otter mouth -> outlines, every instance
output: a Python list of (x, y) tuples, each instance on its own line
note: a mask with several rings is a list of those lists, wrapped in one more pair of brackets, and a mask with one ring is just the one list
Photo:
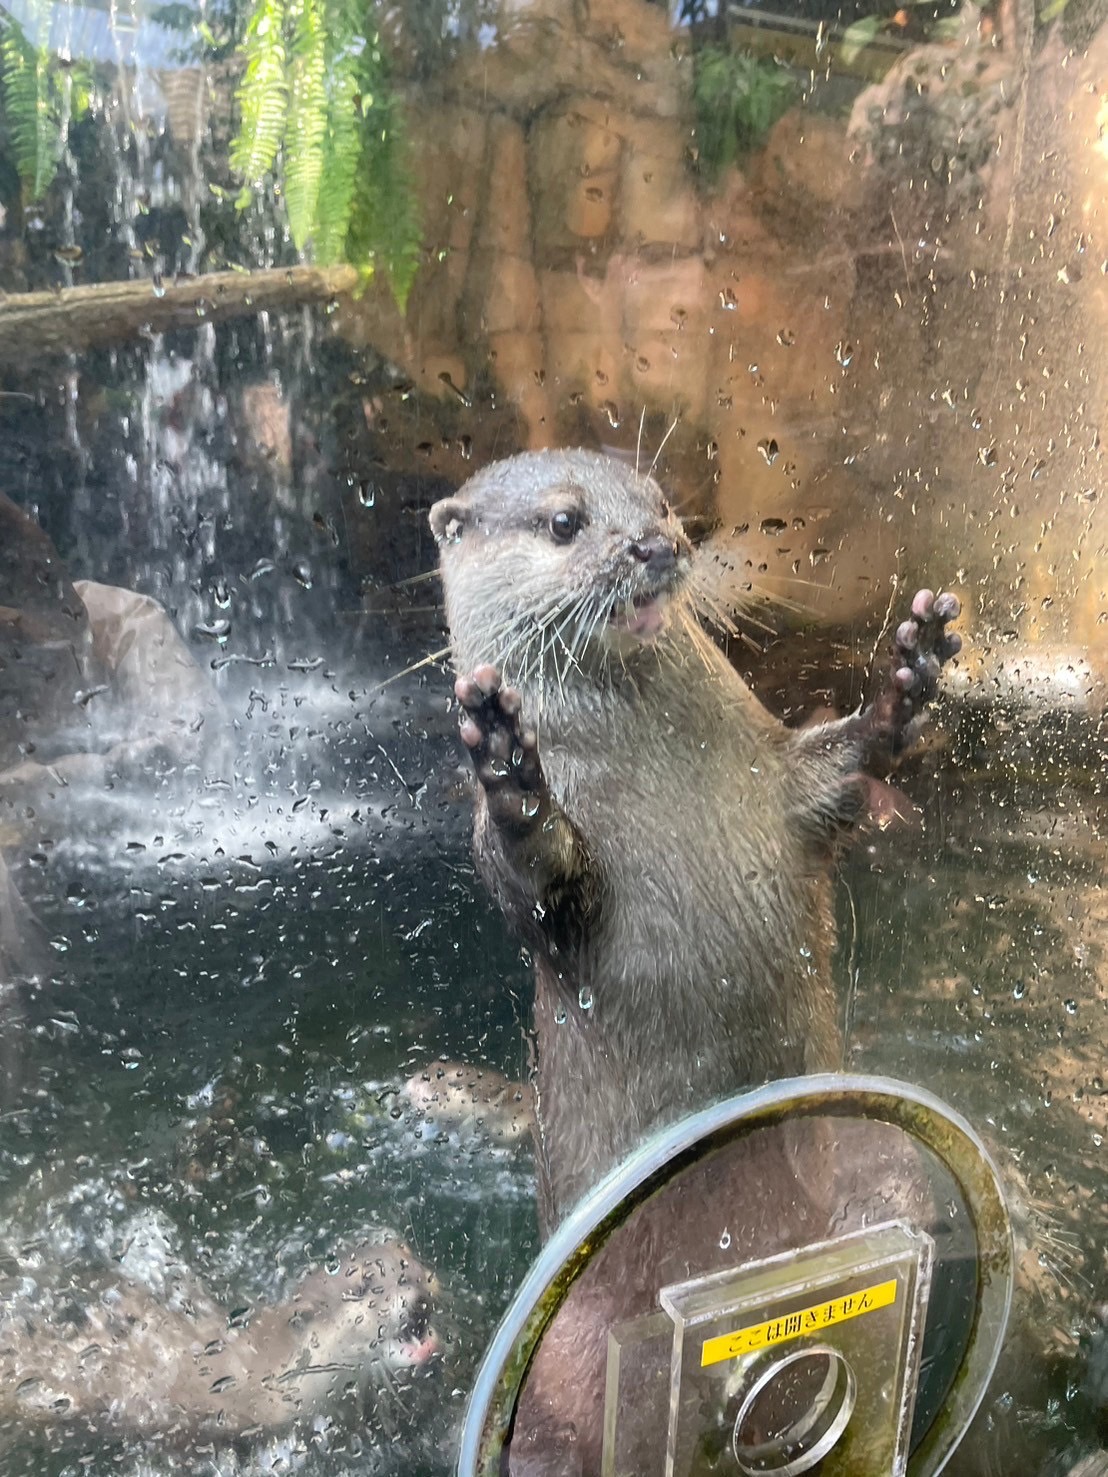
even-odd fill
[(669, 595), (667, 590), (641, 594), (613, 604), (609, 617), (609, 626), (618, 632), (630, 635), (644, 641), (650, 640), (657, 636), (664, 628)]
[(414, 1369), (425, 1367), (441, 1349), (440, 1339), (437, 1332), (430, 1322), (431, 1314), (430, 1302), (420, 1296), (408, 1307), (403, 1329), (398, 1342), (400, 1363)]
[(422, 1339), (403, 1341), (399, 1347), (399, 1363), (413, 1371), (425, 1369), (440, 1351), (440, 1343), (437, 1334), (430, 1329)]

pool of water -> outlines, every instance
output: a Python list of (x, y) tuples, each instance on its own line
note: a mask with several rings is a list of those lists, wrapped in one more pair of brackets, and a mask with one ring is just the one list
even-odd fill
[[(527, 1075), (528, 970), (471, 871), (466, 796), (435, 673), (381, 699), (302, 693), (296, 721), (329, 729), (330, 780), (299, 802), (286, 780), (256, 782), (265, 743), (232, 763), (227, 792), (174, 790), (72, 801), (50, 834), (27, 835), (15, 875), (40, 924), (48, 969), (8, 994), (5, 1045), (9, 1076), (0, 1140), (0, 1216), (6, 1249), (96, 1275), (120, 1265), (136, 1276), (130, 1247), (150, 1240), (227, 1305), (286, 1297), (306, 1266), (382, 1226), (397, 1232), (438, 1276), (441, 1349), (429, 1372), (372, 1403), (367, 1426), (195, 1448), (73, 1435), (32, 1440), (18, 1425), (5, 1430), (5, 1472), (136, 1471), (235, 1470), (280, 1460), (321, 1472), (449, 1472), (468, 1387), (481, 1351), (537, 1246), (529, 1147), (427, 1120), (398, 1091), (406, 1078), (437, 1057), (457, 1058), (519, 1079)], [(985, 1408), (1001, 1465), (1015, 1430), (1042, 1461), (1091, 1439), (1096, 1406), (1082, 1386), (1084, 1319), (1105, 1278), (1106, 1218), (1103, 1197), (1105, 963), (1100, 942), (1106, 845), (1095, 780), (1072, 743), (1068, 780), (1021, 767), (1018, 752), (951, 712), (952, 739), (903, 774), (900, 823), (862, 836), (846, 860), (840, 884), (840, 980), (849, 1035), (846, 1065), (924, 1084), (964, 1113), (993, 1146), (1015, 1189), (1025, 1254), (1019, 1318), (1033, 1329), (1037, 1369), (1017, 1390), (1004, 1368)], [(138, 1275), (158, 1283), (157, 1255)]]

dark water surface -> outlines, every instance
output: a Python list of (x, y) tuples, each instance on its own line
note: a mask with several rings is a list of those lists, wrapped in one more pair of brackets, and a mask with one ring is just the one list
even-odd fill
[[(424, 733), (396, 750), (427, 783), (416, 802), (389, 767), (370, 797), (319, 790), (297, 811), (273, 788), (251, 808), (150, 796), (71, 813), (70, 830), (29, 851), (18, 877), (47, 934), (51, 975), (9, 997), (8, 1056), (14, 1070), (0, 1140), (0, 1210), (8, 1246), (35, 1245), (70, 1268), (117, 1263), (152, 1217), (178, 1258), (227, 1301), (285, 1296), (305, 1265), (380, 1225), (399, 1231), (442, 1281), (443, 1360), (400, 1395), (400, 1427), (376, 1444), (374, 1417), (351, 1451), (347, 1434), (307, 1437), (307, 1471), (446, 1473), (478, 1354), (536, 1248), (530, 1153), (431, 1129), (396, 1094), (398, 1084), (434, 1056), (458, 1057), (521, 1078), (526, 1072), (527, 971), (471, 872), (465, 797), (452, 791), (456, 762), (451, 733)], [(844, 1008), (852, 1018), (848, 1065), (924, 1084), (963, 1112), (994, 1146), (1017, 1187), (1030, 1319), (1042, 1359), (1026, 1389), (995, 1388), (1000, 1465), (1015, 1422), (1038, 1463), (1088, 1439), (1095, 1417), (1074, 1356), (1092, 1295), (1105, 1285), (1106, 1218), (1103, 1191), (1105, 964), (1095, 929), (1104, 912), (1105, 832), (1088, 771), (1075, 764), (1066, 785), (1025, 773), (965, 722), (952, 750), (909, 766), (902, 787), (922, 812), (916, 819), (861, 839), (847, 860), (840, 890)], [(4, 1472), (68, 1472), (82, 1449), (96, 1470), (175, 1471), (182, 1456), (81, 1442), (53, 1456), (37, 1442), (7, 1437)], [(214, 1449), (212, 1471), (292, 1457), (280, 1441), (246, 1452)], [(417, 713), (429, 694), (418, 682), (408, 695)], [(345, 723), (329, 753), (355, 741)]]

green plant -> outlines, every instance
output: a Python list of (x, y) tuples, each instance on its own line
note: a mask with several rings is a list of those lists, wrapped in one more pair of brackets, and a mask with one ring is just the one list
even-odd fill
[(255, 0), (240, 49), (247, 65), (237, 93), (241, 121), (231, 149), (230, 164), (243, 181), (236, 203), (245, 210), (268, 179), (279, 181), (294, 246), (324, 265), (345, 260), (366, 270), (383, 265), (398, 301), (403, 305), (417, 264), (420, 234), (406, 154), (402, 118), (377, 33), (367, 32), (364, 0)]
[(8, 15), (3, 19), (0, 40), (0, 79), (3, 89), (3, 108), (25, 203), (40, 201), (54, 179), (64, 146), (63, 119), (78, 120), (88, 111), (91, 75), (86, 65), (65, 65), (47, 49), (33, 44), (20, 24)]
[[(894, 33), (903, 26), (912, 8), (920, 13), (920, 18), (927, 41), (956, 40), (964, 24), (964, 15), (960, 12), (944, 16), (927, 16), (924, 12), (937, 10), (936, 0), (899, 0), (894, 11), (868, 14), (851, 23), (843, 32), (838, 48), (838, 60), (844, 67), (854, 67), (860, 56), (881, 36)], [(964, 9), (971, 9), (976, 15), (976, 9), (971, 0), (965, 0)]]
[(781, 64), (722, 47), (707, 46), (698, 51), (695, 61), (694, 94), (700, 167), (712, 179), (739, 156), (755, 148), (797, 97), (797, 84), (791, 73)]

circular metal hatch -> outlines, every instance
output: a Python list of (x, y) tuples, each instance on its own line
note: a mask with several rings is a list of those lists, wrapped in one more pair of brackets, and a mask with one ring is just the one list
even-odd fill
[[(907, 1446), (909, 1477), (928, 1477), (942, 1469), (980, 1404), (999, 1355), (1012, 1293), (1013, 1258), (1010, 1222), (996, 1169), (972, 1126), (934, 1096), (914, 1086), (885, 1078), (829, 1074), (773, 1083), (701, 1111), (655, 1134), (597, 1186), (556, 1230), (527, 1275), (484, 1357), (468, 1405), (458, 1464), (459, 1477), (498, 1477), (509, 1471), (514, 1442), (544, 1443), (519, 1429), (530, 1409), (552, 1405), (536, 1388), (564, 1390), (575, 1406), (565, 1424), (584, 1447), (561, 1471), (601, 1472), (600, 1433), (588, 1429), (604, 1422), (602, 1346), (606, 1338), (610, 1367), (614, 1328), (644, 1331), (635, 1349), (645, 1350), (656, 1333), (667, 1350), (670, 1325), (659, 1326), (659, 1291), (693, 1277), (712, 1283), (765, 1258), (786, 1268), (882, 1222), (893, 1222), (928, 1242), (930, 1296), (923, 1319)], [(666, 1371), (654, 1381), (646, 1364), (636, 1380), (644, 1411), (641, 1464), (663, 1462), (657, 1433), (646, 1428), (664, 1402)], [(619, 1470), (608, 1454), (606, 1470)]]

